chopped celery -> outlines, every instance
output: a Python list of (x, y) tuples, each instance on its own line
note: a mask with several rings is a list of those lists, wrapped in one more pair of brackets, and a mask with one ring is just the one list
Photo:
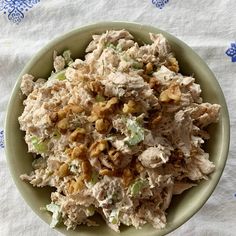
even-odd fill
[(105, 47), (107, 48), (111, 48), (115, 50), (116, 50), (116, 46), (110, 42), (109, 42), (107, 43), (106, 43)]
[(47, 212), (48, 211), (49, 211), (53, 213), (52, 218), (52, 220), (50, 226), (51, 227), (53, 228), (60, 223), (61, 219), (61, 215), (60, 208), (59, 206), (53, 203), (48, 204), (50, 205), (46, 205)]
[(140, 180), (140, 179), (136, 181), (131, 187), (130, 192), (131, 190), (131, 195), (133, 196), (137, 196), (142, 189), (147, 183), (145, 180)]
[(119, 210), (115, 209), (114, 208), (111, 212), (111, 213), (109, 217), (109, 222), (113, 224), (117, 224), (119, 221), (119, 217), (118, 219), (119, 215)]
[(49, 79), (53, 79), (53, 78), (58, 80), (61, 81), (65, 80), (66, 78), (65, 73), (65, 69), (61, 71), (56, 73), (52, 73), (50, 77), (49, 78)]
[(67, 65), (68, 65), (73, 62), (73, 59), (71, 57), (71, 51), (69, 50), (67, 50), (63, 52), (63, 56)]
[(93, 170), (92, 175), (90, 182), (93, 186), (94, 185), (98, 182), (98, 173), (94, 171)]
[(61, 133), (56, 129), (53, 134), (53, 137), (56, 139), (60, 139), (61, 135)]
[(144, 130), (141, 126), (136, 120), (128, 119), (127, 120), (126, 125), (128, 130), (130, 131), (130, 136), (126, 138), (125, 143), (132, 146), (135, 145), (144, 140)]
[(122, 45), (117, 45), (116, 48), (118, 52), (122, 52), (123, 50), (124, 49), (120, 46)]
[(136, 69), (142, 69), (143, 67), (143, 63), (141, 62), (135, 61), (135, 59), (132, 65), (133, 68)]
[(105, 46), (105, 48), (111, 48), (118, 52), (122, 52), (122, 49), (120, 45), (115, 45), (110, 42), (108, 42)]
[(31, 138), (31, 141), (35, 149), (38, 153), (44, 153), (48, 151), (48, 146), (46, 141), (43, 141), (38, 138), (38, 137), (35, 136)]
[(89, 217), (94, 215), (95, 211), (95, 209), (93, 205), (90, 205), (86, 210), (86, 216)]
[(105, 98), (103, 96), (99, 95), (97, 95), (96, 98), (96, 102), (104, 102), (105, 100)]
[(112, 218), (111, 223), (113, 224), (117, 224), (118, 223), (118, 219), (116, 218)]
[(56, 76), (56, 80), (57, 79), (60, 81), (62, 81), (66, 79), (65, 72), (66, 71), (61, 71), (63, 72), (59, 72)]

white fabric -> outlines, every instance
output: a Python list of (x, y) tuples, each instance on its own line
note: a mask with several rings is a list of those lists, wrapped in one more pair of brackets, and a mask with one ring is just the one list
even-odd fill
[[(215, 74), (225, 94), (231, 118), (231, 146), (228, 161), (223, 175), (214, 193), (201, 210), (186, 223), (170, 235), (193, 235), (197, 236), (214, 235), (221, 235), (226, 236), (235, 235), (236, 229), (236, 196), (236, 179), (235, 175), (236, 159), (232, 157), (236, 150), (236, 145), (234, 141), (236, 137), (236, 95), (235, 91), (236, 85), (236, 63), (231, 62), (231, 58), (224, 54), (232, 42), (236, 41), (236, 1), (230, 0), (170, 0), (161, 11), (153, 5), (151, 0), (98, 0), (76, 0), (72, 1), (54, 0), (42, 0), (25, 14), (25, 18), (17, 25), (9, 21), (6, 14), (0, 11), (0, 129), (3, 128), (7, 102), (16, 79), (23, 67), (35, 53), (52, 39), (66, 32), (81, 26), (99, 21), (133, 21), (152, 25), (163, 29), (175, 35), (192, 47), (208, 64)], [(3, 236), (60, 235), (39, 219), (24, 202), (10, 177), (5, 158), (4, 150), (0, 148), (0, 235)]]

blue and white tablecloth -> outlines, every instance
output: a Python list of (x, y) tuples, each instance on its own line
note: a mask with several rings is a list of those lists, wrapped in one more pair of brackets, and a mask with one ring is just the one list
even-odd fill
[(6, 236), (59, 235), (56, 231), (52, 230), (35, 215), (22, 199), (11, 178), (8, 170), (4, 153), (3, 134), (4, 118), (7, 104), (12, 89), (17, 77), (24, 66), (35, 53), (52, 39), (66, 32), (81, 26), (99, 21), (132, 21), (152, 25), (165, 30), (175, 35), (192, 47), (208, 64), (215, 74), (222, 88), (227, 100), (231, 121), (231, 145), (228, 162), (221, 180), (213, 194), (201, 210), (190, 220), (170, 235), (218, 236), (231, 236), (236, 235), (236, 146), (235, 142), (236, 138), (236, 21), (236, 0), (128, 0), (89, 0), (76, 0), (72, 1), (56, 0), (0, 0), (0, 236)]

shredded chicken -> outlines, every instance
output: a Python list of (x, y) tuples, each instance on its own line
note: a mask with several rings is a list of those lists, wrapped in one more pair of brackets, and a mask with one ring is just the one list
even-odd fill
[(37, 187), (52, 186), (51, 203), (45, 208), (52, 213), (52, 228), (62, 222), (69, 228), (74, 229), (82, 223), (92, 227), (97, 225), (90, 217), (96, 213), (102, 215), (108, 226), (118, 232), (121, 224), (139, 228), (148, 223), (158, 229), (164, 228), (167, 222), (166, 211), (171, 203), (172, 196), (198, 185), (200, 180), (208, 178), (215, 168), (208, 153), (204, 151), (202, 146), (209, 137), (206, 128), (219, 120), (220, 106), (202, 101), (200, 85), (196, 83), (193, 77), (180, 74), (178, 63), (167, 40), (160, 34), (150, 34), (151, 44), (139, 45), (128, 31), (124, 30), (117, 31), (111, 30), (99, 35), (94, 35), (86, 50), (85, 60), (72, 60), (70, 51), (66, 51), (61, 55), (54, 54), (54, 70), (48, 79), (37, 79), (31, 75), (24, 75), (21, 84), (22, 93), (26, 96), (23, 112), (19, 118), (20, 127), (25, 133), (25, 140), (28, 146), (28, 151), (34, 154), (33, 169), (31, 173), (21, 175), (22, 179)]

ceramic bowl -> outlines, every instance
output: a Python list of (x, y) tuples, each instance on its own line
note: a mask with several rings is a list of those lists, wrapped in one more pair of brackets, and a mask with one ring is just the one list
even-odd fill
[[(20, 92), (20, 84), (22, 75), (26, 73), (32, 74), (36, 77), (43, 77), (47, 78), (51, 73), (53, 64), (52, 57), (54, 50), (61, 52), (66, 49), (70, 49), (74, 58), (80, 58), (84, 56), (84, 52), (86, 47), (91, 40), (91, 36), (97, 33), (101, 33), (111, 29), (126, 29), (132, 34), (138, 42), (150, 43), (148, 32), (161, 33), (168, 39), (179, 62), (182, 73), (186, 75), (193, 75), (201, 86), (204, 100), (213, 103), (217, 103), (222, 106), (220, 118), (219, 122), (210, 126), (209, 130), (211, 137), (205, 148), (210, 153), (210, 160), (214, 162), (216, 167), (215, 173), (211, 174), (208, 181), (203, 181), (196, 187), (192, 188), (181, 195), (173, 198), (167, 216), (168, 223), (165, 229), (161, 230), (156, 230), (150, 225), (145, 225), (141, 230), (137, 230), (133, 227), (128, 227), (122, 226), (120, 236), (142, 236), (140, 235), (153, 236), (164, 235), (172, 231), (184, 223), (194, 215), (204, 204), (211, 195), (217, 184), (223, 171), (227, 158), (229, 143), (229, 119), (226, 102), (221, 89), (213, 73), (202, 59), (188, 46), (180, 40), (164, 31), (153, 27), (134, 23), (122, 22), (103, 22), (83, 27), (82, 27), (66, 34), (54, 40), (39, 51), (22, 71), (17, 80), (11, 96), (7, 111), (5, 126), (5, 148), (8, 165), (13, 179), (18, 189), (26, 202), (39, 217), (48, 224), (51, 222), (51, 214), (40, 210), (40, 207), (50, 203), (50, 188), (33, 188), (31, 185), (20, 180), (19, 176), (24, 173), (29, 173), (32, 169), (32, 159), (31, 154), (27, 153), (27, 147), (24, 141), (24, 133), (20, 131), (19, 127), (18, 118), (21, 114), (23, 110), (23, 97)], [(100, 227), (94, 227), (80, 226), (77, 231), (67, 230), (63, 225), (55, 229), (66, 235), (77, 235), (84, 236), (107, 235), (112, 236), (117, 234), (108, 228), (104, 222), (99, 218)]]

